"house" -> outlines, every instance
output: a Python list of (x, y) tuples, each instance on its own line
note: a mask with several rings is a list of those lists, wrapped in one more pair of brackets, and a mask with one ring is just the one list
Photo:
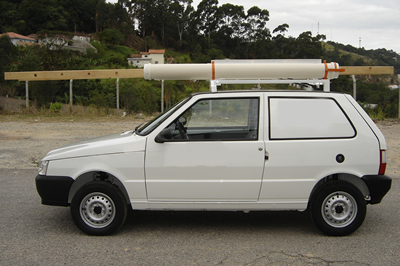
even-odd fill
[(13, 32), (8, 32), (0, 35), (0, 36), (7, 35), (8, 35), (11, 40), (12, 43), (16, 46), (23, 46), (35, 44), (37, 43), (37, 40), (33, 38), (26, 36), (21, 35)]
[(151, 58), (149, 58), (147, 52), (146, 55), (143, 55), (143, 53), (139, 54), (131, 54), (131, 57), (126, 60), (128, 60), (128, 64), (133, 66), (136, 67), (143, 68), (145, 64), (151, 63)]
[(151, 59), (152, 59), (151, 63), (154, 64), (164, 64), (164, 58), (165, 50), (163, 49), (149, 49), (149, 54)]
[(68, 36), (56, 34), (57, 35), (50, 35), (46, 34), (42, 35), (35, 34), (31, 34), (30, 36), (38, 40), (37, 42), (42, 45), (45, 46), (49, 47), (50, 50), (57, 50), (65, 47), (68, 46), (68, 42), (69, 38)]
[(131, 57), (126, 60), (128, 60), (128, 64), (136, 67), (143, 68), (144, 65), (149, 63), (154, 64), (164, 64), (164, 58), (165, 50), (163, 49), (151, 49), (147, 52), (142, 52), (139, 54), (132, 54)]
[(86, 54), (87, 50), (90, 49), (95, 52), (97, 52), (97, 49), (93, 46), (90, 44), (91, 36), (86, 34), (80, 33), (75, 33), (68, 47), (65, 47), (65, 49), (75, 50), (80, 52)]
[(58, 34), (49, 36), (47, 34), (40, 36), (36, 34), (33, 34), (29, 36), (38, 40), (38, 43), (47, 46), (52, 50), (65, 49), (71, 50), (78, 51), (85, 54), (87, 49), (91, 49), (97, 53), (97, 49), (90, 44), (90, 35), (82, 34), (74, 34), (76, 35), (71, 34), (68, 36)]
[(75, 33), (73, 39), (74, 40), (84, 41), (88, 43), (90, 43), (91, 37), (92, 36), (82, 33)]

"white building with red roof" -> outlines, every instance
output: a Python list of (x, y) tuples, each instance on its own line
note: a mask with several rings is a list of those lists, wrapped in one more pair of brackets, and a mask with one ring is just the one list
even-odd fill
[(136, 67), (143, 68), (145, 64), (151, 63), (152, 64), (164, 64), (164, 59), (165, 49), (149, 49), (149, 51), (147, 52), (142, 52), (139, 54), (132, 54), (130, 58), (128, 58), (128, 64)]
[(8, 32), (0, 35), (0, 36), (7, 35), (8, 35), (11, 40), (12, 43), (16, 46), (23, 46), (32, 44), (37, 43), (37, 41), (36, 39), (25, 36), (12, 32)]

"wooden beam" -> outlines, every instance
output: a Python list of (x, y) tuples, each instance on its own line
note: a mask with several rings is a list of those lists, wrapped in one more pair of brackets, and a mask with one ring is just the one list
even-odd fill
[(144, 78), (143, 69), (108, 69), (106, 70), (74, 70), (52, 71), (42, 71), (20, 72), (4, 72), (5, 80), (33, 81), (63, 80), (94, 79), (101, 79), (124, 78)]
[(393, 75), (394, 73), (394, 67), (392, 66), (340, 66), (340, 69), (344, 69), (345, 71), (344, 72), (340, 72), (340, 75)]
[[(106, 70), (73, 70), (51, 71), (42, 71), (20, 72), (4, 72), (5, 80), (34, 81), (59, 80), (63, 80), (94, 79), (101, 79), (124, 78), (144, 78), (143, 69), (108, 69)], [(346, 71), (340, 73), (340, 75), (394, 75), (394, 67), (390, 66), (340, 66), (340, 69), (344, 69)]]

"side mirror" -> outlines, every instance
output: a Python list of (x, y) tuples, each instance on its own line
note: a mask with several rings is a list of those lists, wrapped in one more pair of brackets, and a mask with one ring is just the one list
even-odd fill
[(169, 142), (171, 140), (172, 136), (173, 128), (164, 128), (157, 136), (156, 135), (155, 142), (160, 143)]
[(182, 116), (181, 116), (178, 121), (179, 121), (179, 124), (180, 122), (183, 126), (186, 125), (187, 121), (186, 117)]

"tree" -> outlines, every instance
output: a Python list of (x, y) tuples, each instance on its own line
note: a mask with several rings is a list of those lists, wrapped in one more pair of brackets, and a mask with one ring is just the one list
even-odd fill
[(270, 37), (270, 33), (268, 28), (266, 28), (266, 22), (269, 21), (269, 11), (265, 9), (263, 10), (256, 6), (254, 6), (247, 11), (246, 24), (246, 33), (248, 40), (254, 42), (252, 41), (261, 40)]
[(9, 1), (0, 1), (0, 32), (18, 31), (16, 27), (19, 21), (19, 14), (17, 9), (18, 5)]
[(191, 6), (192, 0), (174, 0), (171, 5), (170, 8), (170, 13), (172, 14), (171, 18), (176, 24), (177, 29), (179, 38), (179, 48), (181, 51), (182, 47), (183, 33), (186, 31), (189, 25), (190, 17), (193, 12), (194, 12), (194, 8)]
[(4, 81), (4, 72), (10, 69), (11, 64), (16, 60), (17, 56), (17, 52), (16, 48), (12, 43), (8, 35), (5, 34), (0, 37), (0, 81)]
[(289, 26), (289, 25), (285, 23), (283, 24), (282, 24), (277, 27), (273, 30), (273, 33), (278, 33), (276, 32), (280, 33), (277, 35), (281, 35), (284, 36), (285, 34), (286, 31), (287, 33)]
[[(151, 35), (153, 28), (151, 24), (155, 22), (156, 18), (155, 19), (154, 1), (144, 0), (136, 0), (132, 8), (135, 11), (133, 11), (136, 22), (137, 20), (139, 34), (144, 38), (147, 35)], [(132, 3), (134, 2), (133, 0)]]
[(123, 36), (121, 32), (119, 30), (115, 29), (106, 29), (98, 34), (101, 41), (105, 43), (107, 45), (116, 45), (120, 44), (123, 40)]
[(69, 16), (62, 6), (59, 6), (57, 0), (37, 0), (35, 1), (25, 0), (20, 3), (18, 10), (20, 14), (21, 20), (25, 21), (25, 29), (21, 34), (28, 34), (36, 32), (42, 30), (57, 30), (62, 31), (68, 29), (66, 17)]
[(45, 70), (43, 67), (43, 63), (41, 50), (42, 48), (36, 45), (34, 46), (18, 47), (18, 50), (17, 59), (13, 65), (11, 67), (12, 71), (26, 71)]
[(86, 1), (78, 0), (58, 0), (58, 5), (63, 7), (66, 13), (65, 17), (67, 22), (67, 30), (73, 32), (83, 32), (88, 33), (95, 32), (96, 28), (96, 8), (99, 0), (84, 0)]
[(321, 41), (326, 39), (326, 35), (318, 35), (314, 37), (313, 37), (311, 32), (309, 31), (301, 33), (295, 41), (295, 48), (297, 52), (296, 54), (296, 58), (303, 59), (307, 59), (320, 58), (323, 54), (323, 48), (321, 42)]
[[(247, 11), (246, 20), (242, 23), (243, 29), (242, 41), (246, 43), (246, 48), (244, 54), (244, 58), (258, 58), (262, 57), (260, 51), (263, 50), (261, 46), (265, 46), (265, 41), (270, 39), (271, 35), (269, 30), (266, 26), (266, 24), (269, 19), (269, 14), (268, 10), (262, 10), (258, 7), (254, 6)], [(248, 54), (251, 49), (251, 55)]]
[(239, 6), (230, 4), (223, 4), (219, 9), (219, 13), (221, 18), (220, 23), (220, 32), (224, 32), (228, 37), (233, 38), (239, 36), (241, 36), (241, 31), (243, 22), (246, 17), (245, 15), (243, 6)]
[(218, 0), (204, 0), (199, 3), (199, 4), (195, 13), (196, 17), (197, 26), (201, 34), (208, 38), (208, 43), (210, 49), (210, 46), (211, 34), (217, 31), (219, 23), (218, 2)]
[[(285, 23), (280, 25), (273, 30), (273, 33), (278, 33), (274, 38), (273, 36), (273, 41), (275, 45), (276, 53), (275, 52), (275, 57), (278, 58), (284, 57), (284, 47), (290, 46), (289, 45), (290, 39), (285, 38), (285, 32), (287, 32), (289, 27), (289, 25)], [(279, 50), (277, 49), (280, 48)]]
[(107, 2), (106, 4), (105, 0), (99, 0), (99, 1), (96, 7), (95, 22), (96, 20), (96, 33), (97, 33), (102, 30), (105, 25), (106, 21), (107, 21), (108, 13)]

